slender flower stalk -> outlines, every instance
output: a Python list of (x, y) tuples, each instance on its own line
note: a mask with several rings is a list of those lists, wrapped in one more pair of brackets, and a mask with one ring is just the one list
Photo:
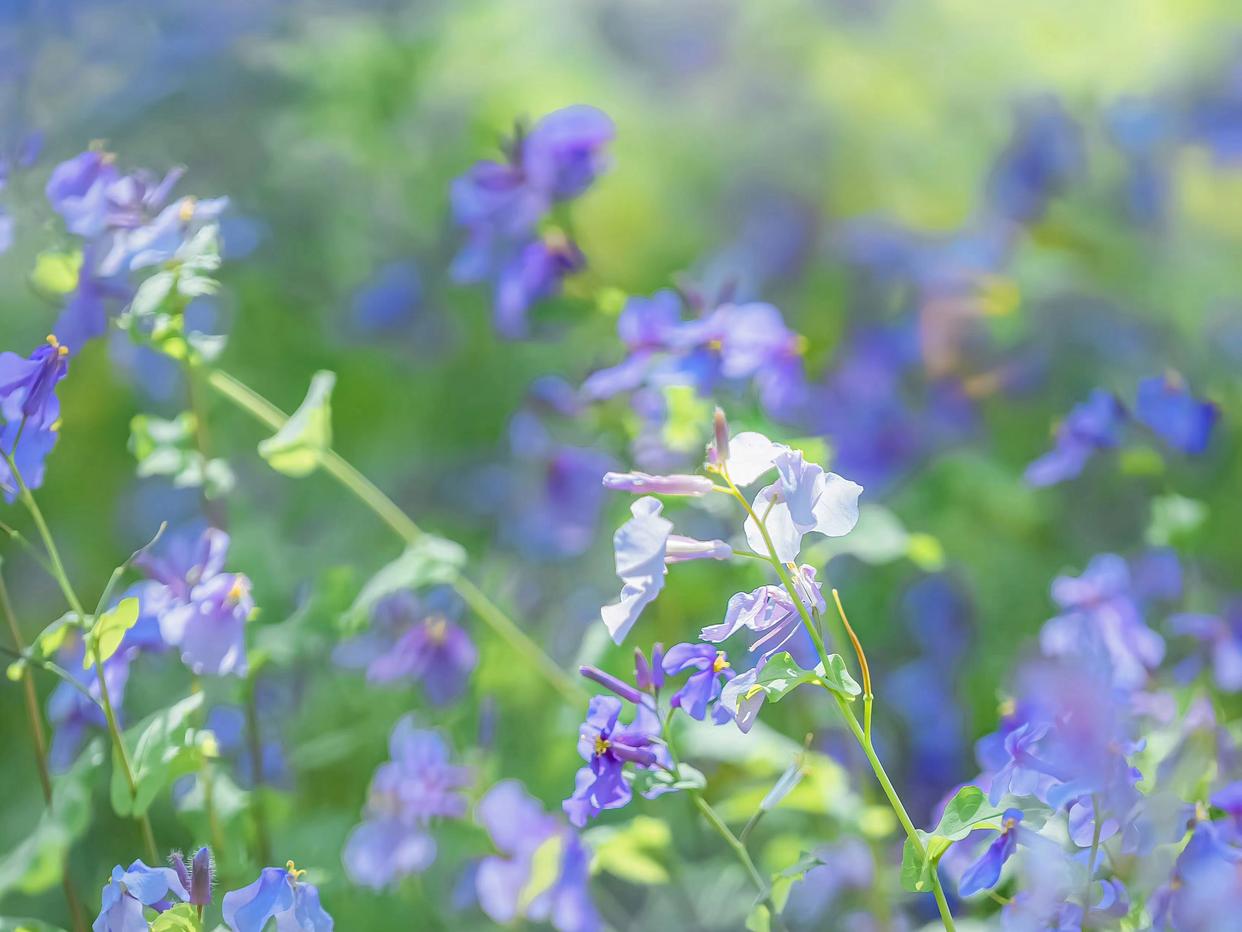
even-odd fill
[[(4, 453), (19, 496), (35, 524), (44, 545), (54, 577), (79, 626), (84, 626), (87, 615), (70, 582), (58, 549), (42, 511), (23, 478), (11, 453)], [(100, 689), (100, 698), (111, 739), (132, 797), (136, 795), (136, 783), (131, 762), (117, 720), (103, 669), (103, 661), (97, 639), (90, 644)], [(159, 861), (158, 849), (148, 815), (143, 813), (135, 817), (140, 825), (151, 862)]]
[(846, 615), (838, 590), (834, 587), (831, 591), (839, 616), (856, 653), (859, 662), (863, 683), (864, 721), (864, 732), (866, 739), (870, 744), (872, 732), (872, 711), (874, 695), (869, 667), (864, 650)]
[[(584, 689), (549, 657), (518, 625), (467, 578), (459, 577), (451, 584), (476, 615), (547, 680), (549, 684), (573, 704), (581, 704), (588, 698)], [(407, 544), (413, 544), (423, 536), (423, 530), (376, 485), (333, 449), (327, 449), (322, 458), (323, 469), (367, 507)], [(284, 412), (234, 377), (218, 369), (211, 369), (206, 380), (215, 391), (262, 423), (278, 431), (289, 418)]]
[[(846, 701), (834, 692), (834, 697), (841, 716), (863, 751), (900, 824), (920, 857), (925, 856), (926, 850), (920, 837), (873, 746), (870, 734), (870, 701), (865, 702), (865, 714), (868, 727), (864, 730)], [(828, 655), (821, 633), (793, 583), (788, 571), (777, 555), (777, 551), (764, 520), (756, 514), (750, 503), (729, 476), (727, 466), (723, 463), (715, 469), (726, 483), (728, 492), (737, 499), (757, 526), (768, 551), (768, 559), (801, 615), (804, 625), (822, 661), (827, 665)], [(946, 932), (955, 932), (955, 924), (938, 877), (936, 866), (932, 865), (930, 873), (932, 889)], [(858, 653), (864, 677), (866, 695), (871, 698), (870, 675), (861, 646), (841, 611), (842, 619)]]
[[(31, 671), (25, 669), (22, 676), (22, 681), (27, 719), (34, 747), (36, 765), (45, 802), (49, 809), (53, 806), (53, 790), (48, 764), (48, 747)], [(74, 932), (84, 932), (86, 926), (82, 905), (72, 884), (67, 864), (62, 865), (62, 885), (70, 914)], [(4, 616), (16, 649), (19, 653), (24, 652), (25, 646), (8, 591), (2, 575), (0, 575), (0, 611)]]

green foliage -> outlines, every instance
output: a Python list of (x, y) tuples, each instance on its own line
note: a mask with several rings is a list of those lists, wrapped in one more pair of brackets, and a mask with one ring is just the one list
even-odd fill
[(461, 546), (451, 541), (425, 533), (397, 558), (385, 566), (364, 585), (346, 615), (347, 622), (357, 625), (364, 624), (373, 606), (386, 596), (401, 590), (412, 590), (426, 586), (452, 582), (465, 564), (467, 555)]
[(607, 873), (631, 883), (642, 885), (661, 885), (671, 881), (666, 861), (672, 855), (672, 833), (666, 821), (645, 816), (639, 816), (620, 826), (603, 826), (592, 828), (584, 832), (584, 839), (593, 852), (592, 871)]
[(113, 608), (98, 616), (86, 634), (87, 646), (83, 660), (83, 669), (90, 669), (96, 662), (96, 653), (100, 663), (106, 662), (118, 649), (125, 634), (137, 621), (140, 611), (139, 599), (131, 597), (122, 600)]
[(196, 907), (190, 904), (180, 904), (159, 914), (152, 922), (150, 926), (150, 932), (201, 932), (203, 926), (198, 917)]
[(186, 411), (169, 420), (143, 414), (137, 415), (132, 419), (129, 447), (138, 462), (137, 475), (141, 477), (167, 476), (177, 488), (202, 487), (208, 498), (216, 498), (233, 489), (234, 476), (227, 462), (220, 458), (206, 459), (199, 450), (195, 434), (198, 427), (194, 413)]
[(851, 677), (844, 659), (838, 654), (829, 655), (827, 665), (821, 662), (814, 671), (806, 671), (799, 667), (788, 652), (780, 652), (771, 656), (758, 675), (754, 689), (761, 689), (769, 700), (776, 702), (783, 698), (798, 686), (808, 683), (817, 683), (848, 700), (861, 694), (861, 688)]
[(114, 748), (110, 792), (113, 809), (120, 816), (140, 815), (145, 813), (157, 796), (177, 778), (193, 771), (214, 745), (209, 732), (197, 731), (190, 726), (191, 718), (203, 705), (203, 693), (197, 692), (168, 707), (161, 709), (124, 732), (123, 738), (133, 767), (134, 790), (131, 794), (123, 765)]
[(336, 377), (333, 372), (319, 371), (313, 377), (305, 398), (298, 408), (276, 434), (259, 444), (258, 451), (273, 469), (288, 476), (301, 477), (314, 472), (321, 464), (324, 455), (332, 445), (331, 396)]
[(900, 878), (903, 888), (912, 892), (925, 892), (929, 887), (928, 875), (952, 844), (963, 839), (973, 831), (981, 829), (1000, 829), (999, 819), (1006, 809), (993, 806), (979, 787), (967, 786), (960, 789), (947, 805), (939, 823), (932, 832), (918, 831), (925, 852), (920, 855), (911, 839), (907, 838), (904, 846)]

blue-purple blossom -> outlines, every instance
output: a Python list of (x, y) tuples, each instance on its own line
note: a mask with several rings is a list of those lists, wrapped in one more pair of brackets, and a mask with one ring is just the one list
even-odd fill
[(526, 335), (528, 312), (536, 303), (559, 294), (564, 280), (586, 267), (586, 259), (577, 246), (562, 234), (556, 233), (533, 240), (522, 247), (499, 271), (495, 285), (493, 318), (497, 332), (504, 337), (515, 340)]
[(100, 913), (92, 925), (93, 932), (147, 932), (149, 925), (143, 913), (147, 907), (159, 913), (171, 907), (173, 899), (187, 901), (191, 895), (172, 868), (149, 867), (140, 860), (135, 860), (127, 870), (118, 865), (114, 867), (108, 883), (103, 887)]
[(6, 424), (23, 423), (30, 429), (53, 429), (60, 417), (60, 407), (55, 388), (67, 373), (69, 349), (54, 336), (49, 336), (45, 345), (38, 346), (27, 359), (9, 351), (0, 354), (0, 411)]
[(1080, 473), (1092, 455), (1099, 450), (1115, 448), (1121, 441), (1121, 429), (1125, 421), (1125, 410), (1114, 394), (1096, 388), (1085, 402), (1075, 406), (1056, 429), (1053, 449), (1034, 461), (1027, 467), (1024, 477), (1027, 483), (1037, 487), (1053, 485), (1075, 477)]
[(193, 672), (200, 675), (242, 675), (246, 672), (245, 625), (255, 610), (249, 580), (244, 574), (222, 572), (229, 544), (228, 534), (210, 527), (196, 540), (185, 537), (174, 538), (160, 555), (144, 553), (134, 562), (152, 581), (142, 591), (143, 610), (157, 615), (163, 640), (178, 650), (182, 659)]
[(322, 908), (317, 887), (300, 879), (305, 872), (295, 868), (290, 860), (284, 868), (276, 867), (263, 868), (257, 880), (245, 887), (225, 894), (222, 903), (222, 914), (224, 922), (232, 932), (262, 932), (269, 920), (275, 920), (276, 928), (284, 932), (331, 932), (334, 924), (332, 917)]
[[(744, 628), (756, 635), (747, 650), (763, 659), (779, 651), (788, 651), (798, 665), (807, 670), (814, 669), (819, 661), (817, 650), (805, 629), (801, 613), (784, 586), (764, 585), (748, 593), (738, 593), (730, 598), (723, 623), (702, 628), (700, 639), (713, 644), (721, 643)], [(794, 575), (794, 583), (804, 607), (812, 613), (825, 611), (826, 604), (813, 567), (802, 565)]]
[(1140, 381), (1137, 392), (1134, 413), (1137, 420), (1148, 427), (1170, 446), (1184, 453), (1195, 455), (1204, 453), (1220, 415), (1220, 409), (1215, 403), (1196, 398), (1181, 377), (1173, 372), (1163, 376), (1156, 376)]
[(1045, 655), (1053, 657), (1078, 657), (1086, 655), (1105, 663), (1116, 685), (1128, 688), (1140, 687), (1165, 656), (1164, 638), (1145, 625), (1135, 597), (1129, 567), (1124, 559), (1113, 553), (1094, 556), (1080, 577), (1060, 576), (1052, 584), (1052, 596), (1064, 612), (1044, 624), (1039, 642)]
[[(493, 786), (479, 801), (475, 817), (488, 833), (499, 854), (486, 857), (479, 863), (474, 879), (479, 903), (484, 912), (496, 923), (508, 923), (520, 917), (538, 922), (548, 921), (560, 932), (593, 932), (602, 926), (589, 893), (589, 852), (576, 834), (551, 815), (515, 780), (506, 780)], [(560, 844), (559, 866), (555, 881), (531, 899), (523, 895), (531, 882), (537, 853), (547, 844)]]
[(1153, 916), (1153, 929), (1200, 932), (1211, 932), (1233, 928), (1242, 905), (1242, 849), (1229, 842), (1216, 823), (1204, 821), (1197, 824), (1189, 841), (1178, 857), (1169, 883), (1159, 889), (1152, 895), (1149, 906)]
[(1085, 149), (1081, 128), (1072, 120), (1059, 100), (1052, 96), (1025, 101), (1017, 107), (1015, 133), (994, 166), (988, 184), (988, 203), (1001, 215), (1019, 223), (1031, 223), (1041, 218), (1050, 199), (1062, 192), (1071, 181), (1082, 173), (1085, 163)]
[(365, 668), (368, 682), (382, 684), (406, 681), (419, 683), (432, 703), (442, 705), (452, 703), (462, 694), (478, 661), (478, 651), (467, 633), (457, 622), (463, 608), (460, 598), (449, 587), (441, 587), (421, 596), (404, 590), (389, 595), (377, 602), (372, 611), (371, 628), (367, 633), (342, 643), (334, 653), (334, 658), (344, 666)]
[(623, 772), (627, 763), (639, 768), (652, 768), (663, 764), (666, 756), (655, 742), (658, 732), (658, 722), (640, 705), (633, 721), (627, 726), (618, 722), (623, 707), (621, 700), (611, 696), (596, 696), (590, 700), (587, 716), (579, 732), (578, 751), (587, 765), (577, 772), (574, 792), (562, 804), (572, 824), (581, 827), (604, 810), (621, 808), (631, 800), (632, 792)]
[(714, 645), (683, 643), (669, 648), (662, 661), (662, 670), (666, 676), (677, 676), (690, 671), (690, 675), (682, 686), (670, 697), (670, 707), (681, 709), (693, 719), (704, 721), (710, 712), (713, 722), (722, 724), (731, 720), (732, 714), (720, 701), (722, 686), (735, 676), (724, 651), (716, 649)]
[[(97, 669), (94, 665), (84, 670), (85, 646), (80, 636), (74, 635), (58, 650), (57, 663), (88, 690), (94, 702), (68, 683), (59, 683), (48, 698), (47, 716), (53, 732), (49, 753), (49, 765), (54, 772), (63, 772), (72, 765), (88, 735), (88, 729), (106, 730), (107, 722), (100, 704), (102, 695)], [(133, 654), (123, 640), (121, 648), (103, 662), (104, 681), (118, 719), (123, 721), (122, 707)]]
[(1019, 836), (1018, 828), (1023, 818), (1021, 810), (1007, 809), (1002, 817), (1002, 829), (980, 858), (963, 872), (958, 882), (958, 892), (960, 897), (967, 897), (983, 890), (992, 888), (998, 882), (1003, 866), (1016, 850)]
[[(1214, 681), (1221, 690), (1231, 693), (1242, 690), (1242, 602), (1235, 601), (1226, 607), (1221, 614), (1191, 613), (1178, 613), (1168, 619), (1167, 628), (1170, 634), (1193, 638), (1201, 644), (1209, 657)], [(1195, 656), (1193, 665), (1188, 670), (1183, 663), (1179, 672), (1195, 673), (1201, 664)]]
[(372, 780), (362, 823), (352, 831), (341, 858), (353, 883), (377, 889), (388, 887), (405, 876), (425, 870), (436, 858), (436, 843), (427, 829), (434, 820), (443, 818), (462, 819), (466, 811), (465, 787), (470, 783), (469, 770), (451, 763), (448, 746), (437, 732), (418, 729), (409, 714), (398, 721), (389, 739), (390, 759), (379, 767)]

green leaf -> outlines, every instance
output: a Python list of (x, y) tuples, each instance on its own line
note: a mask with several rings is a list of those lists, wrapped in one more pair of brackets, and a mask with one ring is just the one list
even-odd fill
[(551, 889), (560, 875), (561, 863), (565, 840), (563, 835), (557, 833), (544, 840), (535, 851), (532, 857), (529, 879), (519, 895), (518, 906), (519, 914), (523, 913), (536, 898)]
[(816, 671), (805, 671), (798, 666), (788, 652), (779, 652), (770, 657), (758, 675), (756, 682), (756, 687), (761, 687), (771, 701), (779, 701), (796, 687), (805, 683), (814, 682), (818, 679)]
[(318, 371), (313, 377), (304, 401), (276, 434), (259, 444), (258, 451), (273, 469), (286, 475), (300, 477), (308, 475), (317, 469), (325, 452), (330, 448), (332, 440), (330, 399), (336, 376), (331, 371)]
[(31, 650), (46, 659), (53, 656), (64, 643), (66, 639), (78, 625), (78, 616), (74, 613), (67, 613), (45, 627), (35, 638)]
[(139, 599), (131, 597), (122, 600), (112, 609), (99, 616), (87, 635), (88, 646), (83, 659), (83, 669), (90, 669), (96, 659), (94, 646), (97, 645), (100, 663), (107, 661), (118, 649), (125, 634), (136, 622), (139, 616)]
[(189, 720), (203, 704), (203, 693), (194, 693), (170, 707), (158, 711), (126, 731), (123, 736), (132, 763), (135, 789), (132, 799), (122, 764), (114, 749), (110, 794), (113, 808), (121, 817), (145, 813), (158, 794), (177, 778), (195, 769), (202, 760), (205, 744), (212, 740), (209, 732), (196, 731), (190, 727)]
[(138, 461), (137, 475), (141, 478), (159, 475), (171, 477), (175, 487), (182, 488), (202, 487), (209, 498), (214, 498), (231, 491), (234, 481), (232, 471), (225, 461), (218, 459), (205, 460), (199, 449), (196, 436), (197, 420), (191, 412), (183, 412), (173, 419), (167, 420), (145, 415), (137, 415), (131, 421), (129, 448)]
[(425, 533), (395, 560), (385, 566), (366, 583), (350, 607), (346, 618), (354, 624), (363, 624), (377, 601), (397, 591), (453, 582), (467, 561), (466, 551), (454, 542)]
[(149, 928), (150, 932), (201, 932), (202, 924), (198, 917), (196, 907), (187, 903), (183, 903), (163, 912), (151, 923)]
[(83, 258), (80, 249), (72, 252), (60, 252), (46, 251), (39, 254), (36, 258), (34, 267), (30, 274), (30, 282), (34, 289), (42, 295), (52, 299), (59, 299), (76, 289)]
[(22, 918), (0, 917), (0, 932), (66, 932), (61, 927), (50, 924), (38, 919)]
[[(927, 877), (929, 870), (929, 863), (925, 855), (920, 855), (911, 839), (907, 837), (903, 849), (903, 854), (900, 875), (900, 882), (903, 889), (912, 892), (924, 892), (928, 889), (927, 884)], [(923, 830), (918, 830), (918, 834), (925, 844), (928, 836)]]
[(1169, 494), (1154, 499), (1151, 504), (1151, 519), (1145, 534), (1145, 540), (1150, 545), (1160, 547), (1184, 544), (1191, 540), (1208, 517), (1208, 508), (1203, 502), (1174, 494)]
[(661, 885), (669, 882), (669, 873), (666, 864), (672, 845), (672, 833), (666, 822), (646, 816), (638, 816), (621, 826), (595, 827), (584, 835), (593, 853), (592, 872), (605, 872), (632, 883), (643, 885)]
[(82, 835), (89, 824), (91, 815), (90, 782), (95, 769), (103, 762), (102, 742), (94, 740), (86, 749), (69, 771), (54, 778), (52, 805), (42, 813), (37, 823), (23, 841), (0, 858), (0, 896), (14, 889), (27, 894), (37, 894), (60, 883), (64, 861), (74, 841)]
[(820, 681), (831, 690), (847, 699), (851, 699), (861, 694), (861, 688), (849, 673), (845, 660), (838, 654), (831, 654), (828, 658), (827, 667), (822, 662), (817, 669)]
[(932, 835), (946, 839), (951, 842), (963, 839), (981, 823), (997, 820), (1003, 815), (1004, 810), (991, 805), (982, 790), (974, 786), (964, 786), (947, 805), (939, 823)]

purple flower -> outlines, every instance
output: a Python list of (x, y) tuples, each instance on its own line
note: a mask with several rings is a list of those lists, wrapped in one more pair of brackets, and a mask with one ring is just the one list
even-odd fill
[[(477, 804), (476, 819), (486, 830), (500, 854), (482, 859), (475, 875), (475, 885), (481, 909), (496, 923), (508, 923), (521, 916), (537, 922), (548, 921), (560, 932), (595, 932), (601, 924), (589, 894), (589, 853), (575, 833), (566, 829), (514, 780), (506, 780), (493, 786)], [(523, 895), (532, 879), (536, 855), (546, 844), (562, 845), (559, 870), (552, 885), (529, 900)]]
[(632, 517), (614, 535), (616, 573), (623, 583), (619, 603), (602, 606), (601, 616), (615, 644), (623, 641), (645, 607), (656, 598), (664, 584), (666, 547), (673, 524), (661, 516), (663, 504), (653, 497), (643, 497), (631, 504)]
[(448, 746), (436, 732), (416, 729), (412, 715), (398, 720), (389, 739), (391, 759), (377, 769), (371, 784), (364, 820), (351, 834), (341, 858), (353, 883), (378, 889), (387, 888), (408, 874), (424, 871), (436, 858), (436, 843), (426, 829), (436, 818), (463, 818), (467, 808), (463, 791), (471, 778), (468, 770), (450, 763)]
[(584, 269), (587, 261), (579, 248), (562, 234), (551, 234), (525, 244), (499, 271), (495, 286), (493, 316), (496, 332), (507, 339), (517, 339), (526, 336), (528, 331), (527, 316), (531, 307), (538, 302), (559, 294), (565, 278)]
[(1234, 603), (1221, 615), (1193, 613), (1180, 613), (1168, 618), (1168, 629), (1171, 634), (1195, 638), (1206, 648), (1210, 656), (1214, 681), (1221, 690), (1232, 693), (1242, 690), (1242, 603)]
[(1242, 849), (1228, 843), (1216, 824), (1204, 821), (1196, 825), (1189, 841), (1177, 859), (1169, 885), (1153, 894), (1153, 911), (1157, 919), (1156, 928), (1212, 932), (1233, 927), (1242, 904), (1242, 874), (1238, 873), (1242, 860)]
[(1070, 117), (1057, 99), (1049, 97), (1025, 101), (1018, 109), (1014, 134), (993, 168), (988, 184), (988, 200), (998, 213), (1019, 223), (1035, 222), (1041, 218), (1050, 199), (1061, 192), (1072, 180), (1082, 173), (1085, 162), (1085, 152), (1081, 129)]
[(757, 678), (767, 658), (763, 656), (753, 668), (738, 674), (723, 685), (720, 698), (720, 705), (728, 711), (742, 733), (748, 733), (755, 721), (766, 697), (766, 691), (757, 685)]
[(365, 667), (368, 681), (374, 683), (391, 683), (404, 680), (420, 682), (430, 701), (437, 705), (449, 705), (462, 694), (478, 661), (478, 652), (465, 630), (455, 622), (462, 612), (462, 602), (450, 588), (439, 588), (422, 598), (408, 591), (395, 592), (377, 602), (372, 612), (371, 632), (341, 644), (333, 654), (337, 662), (349, 667)]
[[(59, 438), (59, 432), (56, 428), (44, 429), (33, 427), (22, 428), (21, 422), (9, 422), (0, 427), (0, 448), (11, 455), (26, 487), (32, 490), (41, 487), (46, 473), (45, 461)], [(8, 502), (14, 501), (19, 493), (19, 487), (6, 459), (0, 459), (0, 488)]]
[(423, 286), (417, 268), (408, 262), (392, 262), (379, 269), (372, 278), (354, 294), (351, 304), (351, 322), (365, 334), (377, 336), (394, 331), (409, 321), (420, 307), (423, 297)]
[(604, 810), (621, 808), (631, 800), (632, 792), (624, 774), (624, 764), (630, 763), (640, 768), (656, 767), (663, 757), (654, 742), (658, 728), (649, 715), (644, 715), (641, 707), (633, 722), (627, 726), (619, 725), (622, 700), (609, 696), (595, 696), (590, 702), (586, 719), (579, 732), (578, 751), (588, 765), (577, 772), (574, 792), (563, 802), (563, 807), (573, 825), (581, 827)]
[(615, 137), (615, 127), (606, 114), (596, 108), (585, 105), (574, 105), (550, 113), (537, 122), (518, 142), (520, 161), (528, 183), (555, 200), (566, 200), (582, 195), (607, 166), (605, 148)]
[(1028, 484), (1038, 487), (1053, 485), (1077, 476), (1094, 453), (1099, 450), (1114, 448), (1120, 443), (1120, 432), (1125, 419), (1125, 410), (1116, 396), (1101, 389), (1095, 389), (1086, 401), (1074, 407), (1056, 430), (1053, 449), (1034, 461), (1027, 467), (1024, 477)]
[(1140, 687), (1164, 657), (1165, 645), (1160, 635), (1146, 626), (1134, 597), (1129, 568), (1125, 560), (1115, 554), (1101, 554), (1092, 559), (1080, 577), (1060, 576), (1052, 583), (1052, 597), (1065, 611), (1047, 622), (1041, 632), (1040, 643), (1045, 655), (1053, 657), (1076, 657), (1087, 655), (1106, 664), (1116, 685), (1128, 688)]
[[(861, 486), (814, 464), (806, 463), (800, 451), (786, 450), (779, 453), (774, 460), (779, 476), (778, 481), (760, 490), (751, 506), (755, 514), (767, 516), (764, 522), (776, 551), (774, 556), (784, 563), (796, 562), (803, 536), (811, 531), (835, 538), (848, 534), (858, 522), (858, 499), (863, 490)], [(756, 554), (767, 555), (768, 547), (757, 522), (748, 516), (745, 525), (747, 541)]]
[(92, 925), (93, 932), (147, 932), (149, 925), (144, 916), (144, 907), (161, 912), (171, 907), (170, 896), (186, 901), (191, 895), (172, 868), (150, 868), (140, 860), (135, 860), (127, 870), (118, 865), (114, 867), (109, 882), (103, 887), (100, 913)]
[(736, 675), (731, 668), (724, 651), (717, 650), (713, 645), (683, 643), (671, 647), (663, 658), (662, 669), (666, 676), (675, 676), (694, 670), (685, 683), (670, 699), (670, 707), (681, 709), (692, 718), (702, 721), (706, 718), (710, 707), (713, 721), (717, 724), (728, 722), (732, 717), (729, 709), (720, 703), (721, 687)]
[(958, 883), (958, 892), (960, 897), (968, 897), (980, 891), (994, 887), (1000, 878), (1002, 867), (1015, 852), (1018, 842), (1018, 828), (1023, 818), (1022, 810), (1008, 809), (1002, 817), (1002, 829), (980, 858), (963, 872)]
[(113, 156), (100, 151), (90, 150), (60, 164), (52, 171), (44, 191), (53, 209), (62, 216), (70, 232), (82, 237), (93, 237), (103, 232), (108, 220), (108, 188), (120, 177)]
[(246, 575), (222, 572), (229, 543), (228, 534), (210, 527), (195, 542), (185, 537), (173, 539), (161, 557), (145, 553), (134, 563), (153, 581), (142, 591), (143, 610), (157, 615), (163, 640), (179, 650), (181, 658), (194, 673), (201, 675), (242, 675), (246, 672), (245, 625), (255, 609)]
[(232, 932), (262, 932), (268, 921), (274, 919), (280, 932), (331, 932), (334, 924), (332, 917), (323, 910), (316, 887), (300, 879), (305, 872), (295, 868), (290, 860), (284, 868), (274, 867), (264, 868), (256, 881), (245, 887), (225, 894), (222, 903), (222, 913), (224, 922)]
[[(785, 587), (769, 585), (758, 588), (749, 593), (737, 593), (729, 600), (724, 621), (720, 624), (702, 628), (700, 639), (714, 644), (723, 642), (744, 627), (758, 635), (747, 650), (765, 659), (777, 651), (788, 651), (803, 669), (814, 669), (819, 660), (815, 647), (804, 627), (801, 614)], [(826, 605), (813, 568), (803, 565), (795, 575), (794, 581), (803, 605), (810, 612), (822, 612)]]
[(1154, 432), (1168, 445), (1184, 453), (1195, 455), (1204, 453), (1220, 415), (1220, 408), (1212, 402), (1199, 400), (1193, 396), (1185, 382), (1175, 372), (1162, 376), (1155, 376), (1141, 381), (1138, 386), (1135, 409), (1135, 417)]
[(67, 373), (68, 348), (60, 343), (55, 336), (48, 336), (46, 345), (37, 347), (28, 359), (11, 352), (0, 353), (0, 412), (7, 424), (24, 423), (31, 429), (53, 430), (60, 417), (60, 405), (54, 389)]

